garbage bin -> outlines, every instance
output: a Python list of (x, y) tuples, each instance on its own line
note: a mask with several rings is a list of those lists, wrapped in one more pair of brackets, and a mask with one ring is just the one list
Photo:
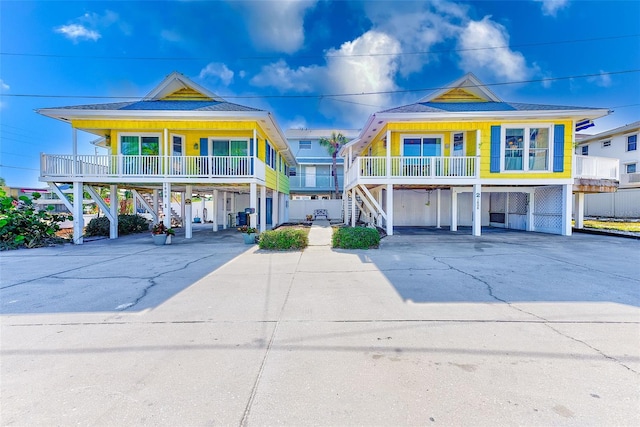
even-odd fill
[(247, 222), (247, 214), (244, 212), (238, 212), (237, 215), (237, 226), (241, 226), (248, 225)]

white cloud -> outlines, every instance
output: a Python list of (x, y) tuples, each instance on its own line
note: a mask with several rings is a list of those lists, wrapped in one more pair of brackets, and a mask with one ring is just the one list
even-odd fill
[(461, 60), (461, 67), (466, 71), (470, 71), (482, 75), (489, 71), (494, 76), (511, 81), (523, 80), (533, 71), (528, 68), (524, 56), (520, 53), (507, 48), (485, 49), (492, 46), (509, 46), (509, 35), (505, 27), (493, 21), (488, 16), (479, 21), (469, 21), (460, 35), (458, 42)]
[(212, 62), (200, 71), (199, 78), (202, 79), (208, 79), (212, 78), (218, 80), (227, 86), (233, 81), (234, 72), (227, 67), (226, 64)]
[(544, 15), (556, 17), (558, 11), (564, 8), (568, 7), (569, 0), (534, 0), (534, 1), (542, 3), (542, 10)]
[(310, 1), (288, 0), (281, 0), (276, 3), (269, 1), (256, 1), (237, 3), (247, 18), (247, 29), (252, 40), (257, 47), (268, 50), (287, 53), (294, 53), (304, 45), (304, 17), (307, 11), (315, 6), (317, 0)]
[(61, 34), (75, 43), (80, 41), (91, 40), (96, 41), (102, 37), (100, 29), (105, 29), (115, 24), (117, 24), (121, 31), (125, 34), (130, 34), (130, 29), (128, 25), (121, 21), (118, 14), (107, 9), (104, 14), (90, 13), (88, 12), (74, 20), (75, 22), (66, 25), (62, 25), (54, 28), (54, 32)]
[[(338, 49), (330, 49), (325, 56), (326, 65), (322, 66), (315, 65), (306, 67), (290, 68), (284, 60), (264, 66), (259, 74), (253, 77), (249, 83), (261, 87), (273, 87), (282, 92), (291, 91), (302, 93), (316, 93), (331, 94), (385, 92), (396, 90), (395, 78), (398, 71), (397, 55), (400, 51), (400, 44), (396, 39), (384, 33), (374, 31), (370, 31), (352, 41), (346, 42)], [(389, 105), (390, 95), (384, 93), (363, 96), (357, 95), (325, 98), (320, 104), (319, 110), (327, 117), (336, 117), (354, 126), (360, 126), (370, 113)], [(377, 57), (375, 53), (386, 53)]]
[(74, 43), (83, 40), (90, 40), (97, 41), (102, 35), (96, 31), (91, 30), (82, 25), (78, 24), (71, 24), (69, 25), (65, 25), (55, 28), (54, 31), (63, 35), (74, 42)]
[(10, 88), (11, 87), (2, 80), (4, 79), (0, 79), (0, 90), (3, 91), (8, 91)]
[(588, 82), (593, 83), (600, 87), (610, 87), (612, 83), (612, 80), (610, 75), (603, 70), (600, 70), (600, 74), (598, 76), (590, 77), (587, 80)]
[(167, 41), (177, 43), (182, 41), (183, 39), (181, 35), (177, 32), (173, 30), (171, 30), (163, 29), (160, 33), (161, 38)]
[(419, 71), (429, 63), (438, 59), (438, 55), (419, 53), (430, 51), (436, 45), (456, 36), (460, 31), (461, 22), (466, 18), (467, 8), (458, 4), (444, 1), (430, 3), (412, 2), (395, 2), (392, 14), (389, 11), (388, 2), (365, 2), (367, 17), (372, 21), (375, 30), (390, 34), (399, 41), (403, 52), (410, 53), (399, 57), (400, 74), (404, 77)]

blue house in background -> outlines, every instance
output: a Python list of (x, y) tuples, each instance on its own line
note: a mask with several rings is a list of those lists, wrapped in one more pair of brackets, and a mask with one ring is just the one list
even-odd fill
[[(284, 132), (288, 142), (298, 162), (298, 166), (290, 168), (289, 174), (290, 184), (290, 192), (292, 200), (317, 199), (331, 199), (335, 189), (334, 181), (332, 173), (332, 157), (325, 147), (321, 146), (319, 142), (322, 138), (329, 138), (333, 132), (340, 133), (346, 137), (349, 142), (359, 134), (359, 130), (331, 129), (289, 129)], [(340, 198), (343, 188), (343, 163), (344, 159), (338, 155), (337, 163), (340, 194), (335, 198)]]

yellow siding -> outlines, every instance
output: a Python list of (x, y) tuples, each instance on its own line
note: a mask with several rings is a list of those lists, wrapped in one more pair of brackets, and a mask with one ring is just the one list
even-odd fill
[[(510, 121), (472, 122), (425, 122), (389, 123), (388, 127), (392, 132), (392, 138), (391, 156), (400, 156), (400, 135), (413, 134), (444, 134), (446, 139), (450, 140), (451, 131), (465, 131), (467, 147), (467, 155), (475, 156), (476, 138), (476, 131), (480, 129), (480, 154), (481, 158), (480, 173), (481, 178), (517, 179), (564, 178), (571, 178), (572, 152), (573, 143), (572, 136), (572, 121), (568, 120), (514, 120)], [(514, 124), (564, 124), (565, 128), (564, 163), (564, 172), (546, 172), (534, 173), (530, 172), (500, 173), (490, 173), (490, 138), (491, 126), (504, 126)], [(445, 148), (445, 156), (451, 148)], [(551, 144), (553, 144), (553, 135), (551, 135)], [(548, 161), (553, 162), (552, 157)]]
[[(74, 128), (85, 129), (111, 129), (105, 132), (111, 134), (112, 149), (113, 154), (117, 154), (118, 142), (120, 133), (155, 133), (160, 134), (162, 139), (164, 133), (164, 129), (168, 129), (169, 134), (181, 135), (185, 137), (185, 155), (200, 155), (200, 138), (218, 137), (223, 138), (236, 138), (252, 140), (254, 127), (260, 129), (256, 122), (244, 122), (238, 121), (226, 122), (204, 121), (163, 121), (151, 120), (147, 121), (131, 120), (74, 120), (72, 124)], [(264, 160), (264, 143), (263, 146), (263, 154), (261, 158)], [(161, 143), (161, 154), (164, 148)]]

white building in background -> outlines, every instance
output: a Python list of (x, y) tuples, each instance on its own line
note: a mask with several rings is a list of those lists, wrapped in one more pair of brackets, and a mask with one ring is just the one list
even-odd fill
[[(289, 129), (284, 132), (288, 142), (299, 165), (290, 168), (289, 173), (290, 193), (293, 200), (331, 199), (335, 189), (334, 178), (331, 171), (332, 167), (332, 157), (326, 148), (320, 145), (319, 141), (323, 138), (329, 138), (333, 132), (342, 134), (349, 141), (355, 138), (360, 130), (338, 129)], [(339, 193), (342, 194), (344, 177), (343, 164), (344, 159), (337, 155), (337, 169)]]
[(617, 193), (599, 194), (588, 194), (585, 198), (585, 215), (597, 217), (626, 218), (640, 218), (640, 150), (638, 146), (638, 142), (640, 131), (640, 120), (630, 124), (593, 135), (583, 135), (577, 141), (576, 155), (620, 159), (620, 174), (619, 187)]

